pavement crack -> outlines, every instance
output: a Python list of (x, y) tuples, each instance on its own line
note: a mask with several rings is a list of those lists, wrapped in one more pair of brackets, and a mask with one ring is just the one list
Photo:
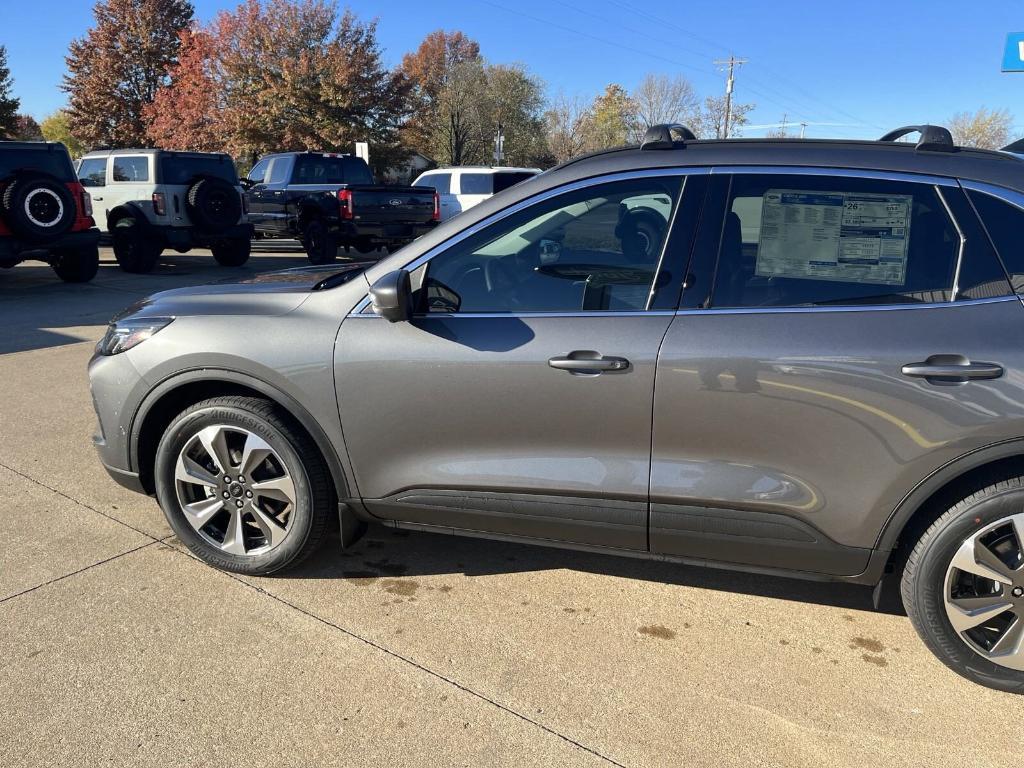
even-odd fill
[(49, 580), (16, 593), (0, 599), (0, 605), (17, 598), (33, 592), (44, 587), (51, 585), (131, 554), (152, 546), (161, 542), (155, 539), (146, 543), (88, 565), (74, 571)]
[(149, 539), (152, 543), (162, 540), (135, 527), (96, 508), (85, 502), (75, 498), (60, 490), (0, 461), (0, 467), (32, 483), (64, 498), (109, 520), (119, 524)]
[[(627, 768), (623, 764), (589, 746), (582, 743), (462, 683), (415, 660), (382, 645), (334, 622), (319, 616), (257, 585), (248, 582), (236, 575), (225, 571), (218, 572), (254, 591), (271, 599), (299, 613), (304, 616), (341, 633), (433, 677), (510, 715), (538, 728), (551, 735), (617, 768)], [(172, 547), (173, 550), (209, 567), (195, 556), (176, 547)]]

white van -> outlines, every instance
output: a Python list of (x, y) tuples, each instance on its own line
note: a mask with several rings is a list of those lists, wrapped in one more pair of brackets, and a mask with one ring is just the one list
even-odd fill
[(439, 194), (441, 209), (441, 220), (445, 221), (483, 201), (503, 190), (540, 173), (540, 168), (481, 167), (466, 166), (441, 168), (425, 172), (416, 179), (413, 186), (424, 186), (433, 187)]

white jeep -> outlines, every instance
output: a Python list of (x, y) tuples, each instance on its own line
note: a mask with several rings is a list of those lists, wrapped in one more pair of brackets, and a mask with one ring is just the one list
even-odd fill
[(233, 160), (227, 154), (171, 151), (156, 149), (93, 150), (79, 161), (77, 171), (82, 184), (91, 194), (98, 226), (112, 242), (116, 258), (126, 272), (144, 273), (152, 270), (163, 250), (169, 248), (181, 253), (197, 247), (209, 248), (217, 262), (225, 266), (240, 266), (249, 259), (253, 226), (247, 222), (246, 202)]

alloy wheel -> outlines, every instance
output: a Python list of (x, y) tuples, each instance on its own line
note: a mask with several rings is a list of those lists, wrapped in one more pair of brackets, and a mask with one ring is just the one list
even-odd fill
[(947, 569), (943, 594), (946, 613), (953, 628), (972, 650), (995, 664), (1015, 670), (1024, 671), (1024, 513), (1003, 518), (980, 529), (967, 538), (956, 551)]
[(175, 490), (186, 520), (206, 542), (226, 553), (238, 556), (254, 556), (273, 550), (286, 539), (292, 526), (296, 501), (295, 485), (282, 459), (270, 445), (257, 435), (241, 427), (225, 425), (214, 425), (204, 428), (187, 441), (178, 456), (175, 467)]

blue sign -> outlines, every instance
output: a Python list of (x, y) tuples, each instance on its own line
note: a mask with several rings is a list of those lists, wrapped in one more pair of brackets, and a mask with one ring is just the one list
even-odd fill
[(1002, 66), (1002, 72), (1024, 72), (1024, 32), (1020, 33), (1010, 33), (1007, 37)]

